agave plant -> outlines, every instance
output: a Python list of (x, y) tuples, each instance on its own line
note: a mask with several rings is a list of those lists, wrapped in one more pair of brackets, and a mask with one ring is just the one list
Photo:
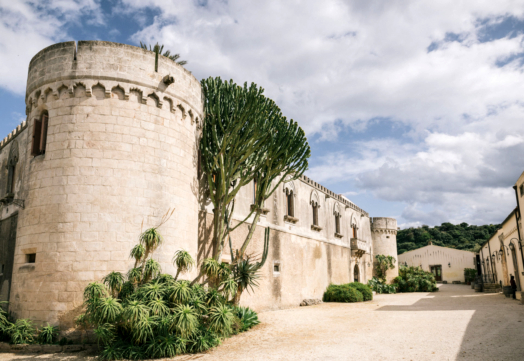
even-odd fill
[(248, 307), (235, 307), (234, 311), (235, 315), (239, 318), (242, 324), (242, 328), (241, 331), (245, 331), (250, 328), (260, 323), (257, 313), (252, 310)]
[(234, 315), (230, 309), (225, 305), (221, 304), (210, 309), (209, 316), (209, 328), (214, 332), (223, 334), (227, 335), (227, 334), (231, 333), (231, 329), (234, 318)]
[(173, 263), (177, 268), (177, 272), (175, 276), (175, 280), (177, 280), (180, 273), (184, 273), (188, 272), (194, 267), (195, 263), (195, 262), (191, 256), (188, 251), (182, 250), (178, 250), (175, 254), (174, 258), (173, 259)]
[(43, 327), (41, 331), (38, 336), (38, 341), (43, 344), (53, 344), (57, 339), (59, 334), (59, 330), (58, 327), (49, 325), (49, 323), (48, 322), (47, 326)]
[(197, 315), (193, 307), (188, 305), (180, 305), (175, 308), (174, 313), (176, 321), (176, 329), (181, 336), (184, 337), (190, 336), (198, 327), (198, 320)]
[(119, 272), (114, 272), (114, 271), (110, 273), (105, 277), (104, 276), (103, 282), (109, 289), (113, 296), (116, 297), (121, 290), (125, 280), (124, 281), (124, 276)]

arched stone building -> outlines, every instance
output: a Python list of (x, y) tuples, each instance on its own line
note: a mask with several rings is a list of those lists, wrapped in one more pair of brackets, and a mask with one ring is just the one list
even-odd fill
[[(203, 105), (200, 83), (192, 74), (168, 58), (159, 56), (157, 68), (154, 53), (136, 47), (100, 41), (81, 41), (56, 44), (41, 51), (30, 61), (26, 97), (27, 119), (0, 143), (0, 244), (1, 254), (0, 299), (10, 301), (9, 309), (17, 316), (67, 327), (82, 308), (82, 292), (87, 283), (101, 279), (112, 270), (126, 272), (133, 266), (128, 254), (143, 228), (154, 226), (169, 208), (175, 208), (174, 216), (161, 228), (166, 243), (155, 254), (165, 273), (176, 273), (170, 261), (176, 249), (186, 249), (199, 261), (210, 254), (212, 207), (205, 198), (198, 175), (198, 143)], [(300, 179), (284, 183), (267, 201), (250, 248), (255, 253), (262, 249), (264, 227), (271, 227), (270, 252), (256, 293), (243, 295), (241, 302), (258, 310), (297, 306), (305, 298), (320, 298), (329, 283), (348, 283), (356, 278), (363, 283), (372, 278), (373, 258), (377, 248), (391, 253), (395, 247), (385, 244), (395, 240), (372, 237), (371, 219), (366, 211), (303, 175)], [(243, 188), (238, 194), (234, 218), (238, 222), (250, 212), (255, 184)], [(239, 243), (248, 227), (241, 226), (233, 235), (233, 243)]]

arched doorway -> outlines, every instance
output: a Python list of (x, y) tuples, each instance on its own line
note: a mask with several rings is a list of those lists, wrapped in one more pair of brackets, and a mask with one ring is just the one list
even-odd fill
[(359, 266), (357, 265), (355, 265), (354, 270), (354, 282), (359, 282)]
[(519, 274), (518, 263), (517, 259), (516, 250), (513, 243), (510, 243), (510, 248), (512, 256), (513, 261), (514, 271), (515, 280), (517, 287), (517, 291), (521, 291), (520, 280)]

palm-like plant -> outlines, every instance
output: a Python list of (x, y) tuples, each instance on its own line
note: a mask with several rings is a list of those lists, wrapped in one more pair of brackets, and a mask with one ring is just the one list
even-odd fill
[(154, 282), (148, 283), (140, 287), (138, 291), (139, 296), (142, 300), (147, 301), (155, 300), (163, 298), (167, 290), (164, 284), (156, 281)]
[(143, 282), (146, 282), (156, 277), (161, 274), (161, 267), (159, 263), (156, 260), (152, 259), (148, 259), (145, 263), (143, 269)]
[(190, 336), (198, 327), (198, 320), (197, 315), (193, 307), (188, 305), (180, 305), (175, 308), (174, 313), (176, 321), (176, 329), (181, 336), (184, 337)]
[(214, 332), (225, 334), (229, 334), (231, 331), (231, 327), (234, 319), (234, 315), (230, 309), (222, 304), (215, 307), (211, 308), (209, 315), (209, 328)]
[(175, 254), (173, 259), (173, 263), (177, 268), (177, 272), (175, 278), (175, 280), (177, 280), (180, 273), (184, 273), (188, 272), (194, 267), (195, 263), (194, 259), (191, 256), (188, 251), (182, 250), (178, 250)]
[(106, 345), (110, 345), (114, 341), (116, 337), (116, 333), (115, 326), (109, 323), (104, 323), (95, 328), (94, 331), (98, 344)]
[(12, 344), (26, 344), (33, 343), (36, 330), (33, 325), (31, 321), (27, 319), (18, 319), (14, 324), (10, 324), (6, 329), (7, 333), (9, 334), (10, 338)]
[(128, 302), (124, 308), (122, 315), (124, 320), (131, 324), (135, 324), (148, 317), (149, 317), (150, 308), (145, 305), (141, 302), (137, 300)]
[(102, 284), (98, 282), (93, 282), (88, 284), (84, 291), (84, 301), (88, 301), (102, 298), (108, 294), (106, 287)]
[(238, 289), (238, 285), (236, 281), (232, 278), (229, 278), (221, 282), (220, 287), (221, 285), (221, 291), (224, 295), (226, 298), (233, 297), (234, 297)]
[(178, 281), (169, 288), (169, 296), (170, 300), (174, 303), (187, 303), (192, 296), (192, 290), (190, 284), (186, 281)]
[(137, 267), (130, 269), (127, 276), (129, 281), (136, 285), (137, 284), (141, 283), (142, 277), (143, 271), (142, 273), (142, 268), (138, 268)]
[(163, 54), (162, 53), (164, 46), (165, 45), (159, 45), (158, 43), (152, 47), (149, 44), (149, 50), (145, 43), (140, 42), (140, 47), (143, 49), (155, 52), (156, 54), (160, 54), (176, 62), (176, 63), (180, 65), (184, 65), (188, 62), (183, 60), (177, 60), (181, 57), (180, 56), (179, 54), (173, 54), (172, 56), (170, 50), (166, 50)]
[(173, 357), (182, 352), (177, 352), (178, 346), (177, 338), (173, 335), (168, 335), (164, 336), (160, 336), (152, 343), (147, 347), (146, 352), (150, 355), (156, 358), (169, 358)]
[(116, 322), (120, 318), (123, 308), (118, 299), (109, 296), (101, 299), (100, 298), (100, 302), (96, 310), (96, 316), (98, 323), (107, 323), (111, 324)]
[(48, 322), (47, 326), (43, 327), (39, 335), (38, 336), (38, 341), (43, 344), (51, 344), (55, 342), (58, 337), (59, 333), (59, 331), (58, 327), (49, 325), (49, 323)]
[(163, 317), (169, 314), (170, 311), (164, 300), (160, 299), (155, 299), (150, 301), (149, 300), (148, 306), (150, 309), (151, 314), (156, 316)]
[(146, 254), (146, 250), (144, 246), (143, 245), (139, 243), (140, 244), (135, 245), (131, 251), (130, 256), (130, 257), (135, 259), (135, 267), (134, 265), (135, 269), (145, 255)]
[(110, 273), (103, 279), (103, 282), (109, 289), (111, 293), (114, 297), (117, 297), (118, 293), (122, 290), (122, 287), (124, 283), (124, 276), (119, 272), (114, 272), (114, 271)]
[(150, 316), (141, 320), (135, 324), (131, 331), (131, 335), (134, 343), (138, 344), (145, 343), (149, 340), (154, 340), (154, 328), (158, 325), (159, 319), (157, 316)]

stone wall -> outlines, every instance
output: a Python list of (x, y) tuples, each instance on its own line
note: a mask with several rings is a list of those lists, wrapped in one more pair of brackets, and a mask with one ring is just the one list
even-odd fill
[[(155, 225), (168, 208), (176, 208), (175, 214), (161, 230), (165, 237), (165, 244), (155, 255), (165, 272), (174, 273), (171, 260), (176, 249), (184, 248), (196, 257), (198, 233), (197, 140), (202, 107), (201, 89), (198, 81), (187, 71), (167, 58), (160, 57), (158, 73), (154, 69), (154, 54), (139, 48), (120, 44), (95, 41), (79, 42), (77, 50), (74, 42), (56, 44), (39, 52), (30, 63), (27, 90), (28, 134), (33, 134), (34, 120), (47, 110), (50, 115), (45, 155), (22, 158), (26, 172), (21, 187), (25, 189), (26, 208), (19, 213), (10, 310), (18, 316), (68, 327), (80, 310), (83, 290), (87, 283), (100, 279), (112, 270), (125, 272), (133, 265), (128, 255), (141, 230)], [(27, 252), (36, 252), (35, 269), (23, 268)], [(167, 88), (161, 79), (170, 73), (176, 82)], [(31, 145), (27, 140), (20, 144), (21, 152), (29, 154)]]

